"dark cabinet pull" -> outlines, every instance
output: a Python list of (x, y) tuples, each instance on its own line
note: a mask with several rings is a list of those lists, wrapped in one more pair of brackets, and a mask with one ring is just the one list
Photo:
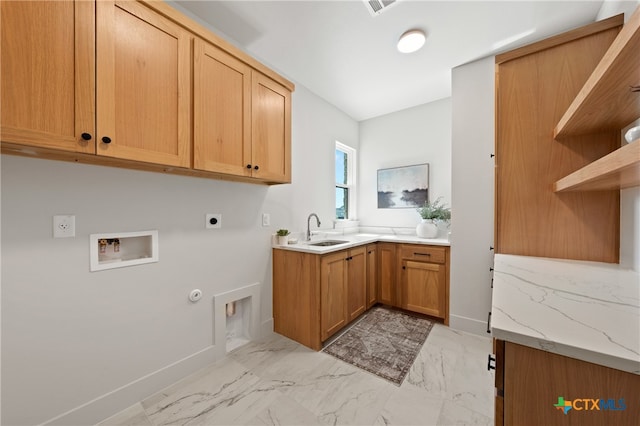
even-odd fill
[(406, 270), (406, 266), (402, 266), (402, 269), (405, 270)]
[(487, 324), (487, 328), (486, 332), (489, 333), (491, 333), (490, 325), (491, 315), (491, 311), (489, 311), (488, 315)]
[(253, 168), (252, 167), (252, 165), (251, 164), (247, 164), (246, 168), (249, 169)]
[(417, 256), (431, 256), (431, 254), (427, 253), (420, 253), (414, 252), (414, 255)]
[[(495, 366), (496, 359), (490, 354), (488, 354), (488, 358), (487, 369), (489, 371), (493, 369), (494, 371), (496, 368), (496, 364)], [(492, 364), (493, 361), (493, 366)]]
[(106, 144), (107, 144), (111, 143), (111, 139), (109, 137), (105, 136), (103, 137), (102, 138), (102, 142)]
[(257, 165), (255, 165), (254, 168), (254, 170), (259, 170), (259, 166)]
[(91, 134), (87, 133), (82, 133), (81, 136), (82, 139), (86, 141), (91, 140), (92, 138)]

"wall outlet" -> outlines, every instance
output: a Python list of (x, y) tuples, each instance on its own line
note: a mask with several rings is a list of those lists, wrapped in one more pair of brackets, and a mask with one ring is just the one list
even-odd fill
[(262, 216), (262, 225), (263, 227), (267, 227), (270, 226), (270, 214), (266, 213), (263, 213)]
[(206, 218), (205, 227), (207, 229), (218, 229), (222, 227), (222, 221), (221, 223), (222, 215), (219, 213), (214, 213), (212, 214), (206, 214)]
[(62, 238), (75, 237), (75, 215), (54, 215), (53, 218), (53, 238)]

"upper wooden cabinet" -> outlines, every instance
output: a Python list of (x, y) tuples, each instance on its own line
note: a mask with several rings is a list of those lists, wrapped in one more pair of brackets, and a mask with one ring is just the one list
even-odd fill
[(290, 182), (291, 108), (291, 94), (289, 90), (218, 48), (196, 38), (194, 45), (194, 168), (240, 176), (248, 176), (270, 182)]
[(95, 17), (95, 3), (82, 1), (1, 1), (0, 5), (1, 25), (1, 128), (2, 142), (45, 147), (68, 151), (95, 153)]
[(252, 86), (252, 160), (253, 176), (263, 180), (279, 182), (291, 182), (291, 92), (271, 79), (257, 72), (253, 72)]
[(132, 1), (97, 1), (97, 104), (98, 154), (117, 158), (182, 167), (190, 167), (191, 124), (190, 119), (191, 90), (190, 79), (190, 34), (181, 27), (140, 4)]
[(194, 42), (194, 168), (202, 170), (240, 175), (251, 176), (252, 167), (246, 167), (252, 162), (251, 155), (251, 68), (242, 62), (217, 47), (196, 38)]
[(3, 153), (173, 173), (271, 184), (291, 182), (291, 95), (293, 84), (164, 3), (153, 1), (67, 0), (34, 2), (1, 2), (2, 28), (2, 115), (0, 119)]

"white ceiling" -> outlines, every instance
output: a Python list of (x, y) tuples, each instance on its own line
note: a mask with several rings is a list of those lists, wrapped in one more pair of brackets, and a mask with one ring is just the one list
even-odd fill
[[(378, 16), (372, 17), (362, 0), (254, 1), (177, 1), (179, 5), (218, 30), (222, 36), (293, 81), (304, 86), (359, 121), (451, 96), (451, 69), (462, 64), (538, 40), (594, 21), (602, 4), (602, 0), (571, 1), (455, 1), (401, 0)], [(395, 45), (402, 32), (418, 27), (427, 33), (427, 41), (423, 49), (413, 54), (403, 54), (397, 51)]]

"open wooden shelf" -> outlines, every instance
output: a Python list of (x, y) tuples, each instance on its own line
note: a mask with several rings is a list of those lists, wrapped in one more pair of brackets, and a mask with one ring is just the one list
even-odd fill
[(597, 133), (607, 130), (618, 130), (623, 128), (640, 117), (640, 92), (631, 91), (632, 86), (640, 86), (640, 5), (622, 29), (596, 68), (554, 129), (554, 138), (559, 139), (567, 136), (584, 134)]
[(626, 188), (640, 185), (640, 140), (636, 140), (597, 160), (567, 176), (557, 181), (554, 185), (554, 192), (568, 191), (613, 190)]

